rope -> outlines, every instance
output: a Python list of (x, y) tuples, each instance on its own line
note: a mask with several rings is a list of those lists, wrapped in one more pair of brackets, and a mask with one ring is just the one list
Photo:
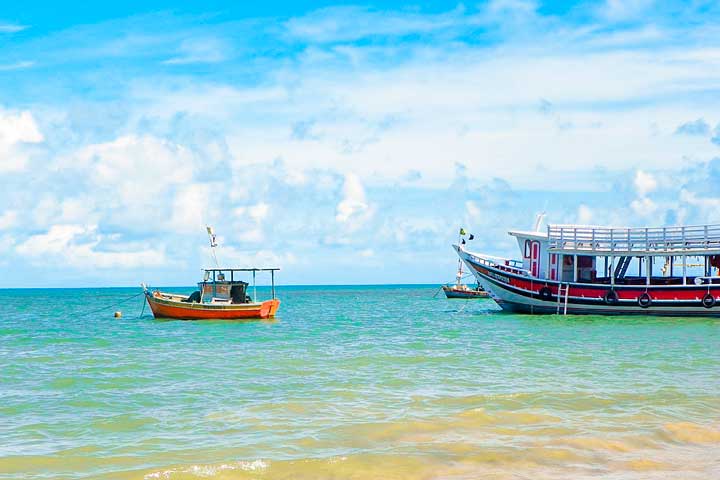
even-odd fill
[(143, 304), (142, 309), (140, 315), (136, 318), (141, 318), (143, 316), (146, 303), (147, 303), (144, 298), (143, 300)]
[(90, 315), (101, 312), (101, 311), (109, 309), (125, 303), (139, 296), (144, 294), (144, 291), (143, 291), (114, 304), (99, 308), (85, 313), (85, 315)]

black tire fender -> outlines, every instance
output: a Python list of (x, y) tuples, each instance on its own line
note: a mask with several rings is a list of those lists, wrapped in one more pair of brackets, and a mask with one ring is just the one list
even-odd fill
[(638, 305), (642, 308), (648, 308), (652, 303), (652, 299), (648, 292), (644, 292), (638, 297), (637, 301)]
[(544, 301), (550, 301), (552, 298), (552, 293), (549, 287), (545, 286), (539, 290), (538, 295), (539, 293), (539, 298)]
[(713, 307), (716, 303), (715, 297), (711, 294), (708, 291), (703, 297), (701, 301), (703, 306), (708, 309)]
[(618, 296), (615, 290), (608, 290), (603, 297), (604, 302), (609, 305), (612, 304), (616, 304), (618, 301)]

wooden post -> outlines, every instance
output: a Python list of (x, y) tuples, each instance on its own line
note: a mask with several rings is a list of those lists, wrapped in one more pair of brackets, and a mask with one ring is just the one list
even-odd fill
[(271, 289), (272, 299), (275, 299), (275, 294), (274, 275), (274, 270), (271, 270)]
[(604, 277), (609, 277), (608, 262), (608, 257), (606, 256), (604, 256)]
[[(564, 259), (565, 255), (563, 254), (559, 254), (558, 259), (558, 280), (561, 284), (564, 279), (563, 277), (564, 269)], [(559, 296), (559, 292), (558, 290), (558, 294)]]
[(573, 256), (573, 282), (577, 284), (578, 278), (578, 267), (577, 263), (578, 255), (576, 254), (574, 255)]
[(670, 277), (673, 277), (673, 275), (674, 269), (673, 271), (674, 256), (670, 256)]

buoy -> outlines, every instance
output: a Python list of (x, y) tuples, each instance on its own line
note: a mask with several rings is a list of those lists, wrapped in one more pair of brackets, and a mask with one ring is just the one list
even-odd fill
[(122, 316), (122, 315), (121, 311), (117, 311), (114, 313), (114, 317), (117, 318), (121, 318)]

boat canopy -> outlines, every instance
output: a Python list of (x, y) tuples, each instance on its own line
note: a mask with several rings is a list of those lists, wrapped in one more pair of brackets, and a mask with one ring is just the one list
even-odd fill
[(270, 272), (271, 276), (271, 294), (273, 299), (275, 299), (275, 289), (274, 274), (281, 268), (218, 268), (207, 268), (203, 269), (204, 273), (203, 281), (198, 283), (202, 296), (202, 301), (231, 300), (236, 303), (241, 303), (246, 301), (246, 289), (249, 285), (249, 283), (236, 279), (235, 273), (242, 273), (252, 272), (253, 298), (257, 299), (256, 284), (256, 272)]
[(673, 256), (684, 255), (697, 256), (720, 255), (720, 225), (675, 226), (665, 227), (611, 227), (572, 225), (547, 225), (548, 248), (550, 253), (577, 255), (606, 256)]

